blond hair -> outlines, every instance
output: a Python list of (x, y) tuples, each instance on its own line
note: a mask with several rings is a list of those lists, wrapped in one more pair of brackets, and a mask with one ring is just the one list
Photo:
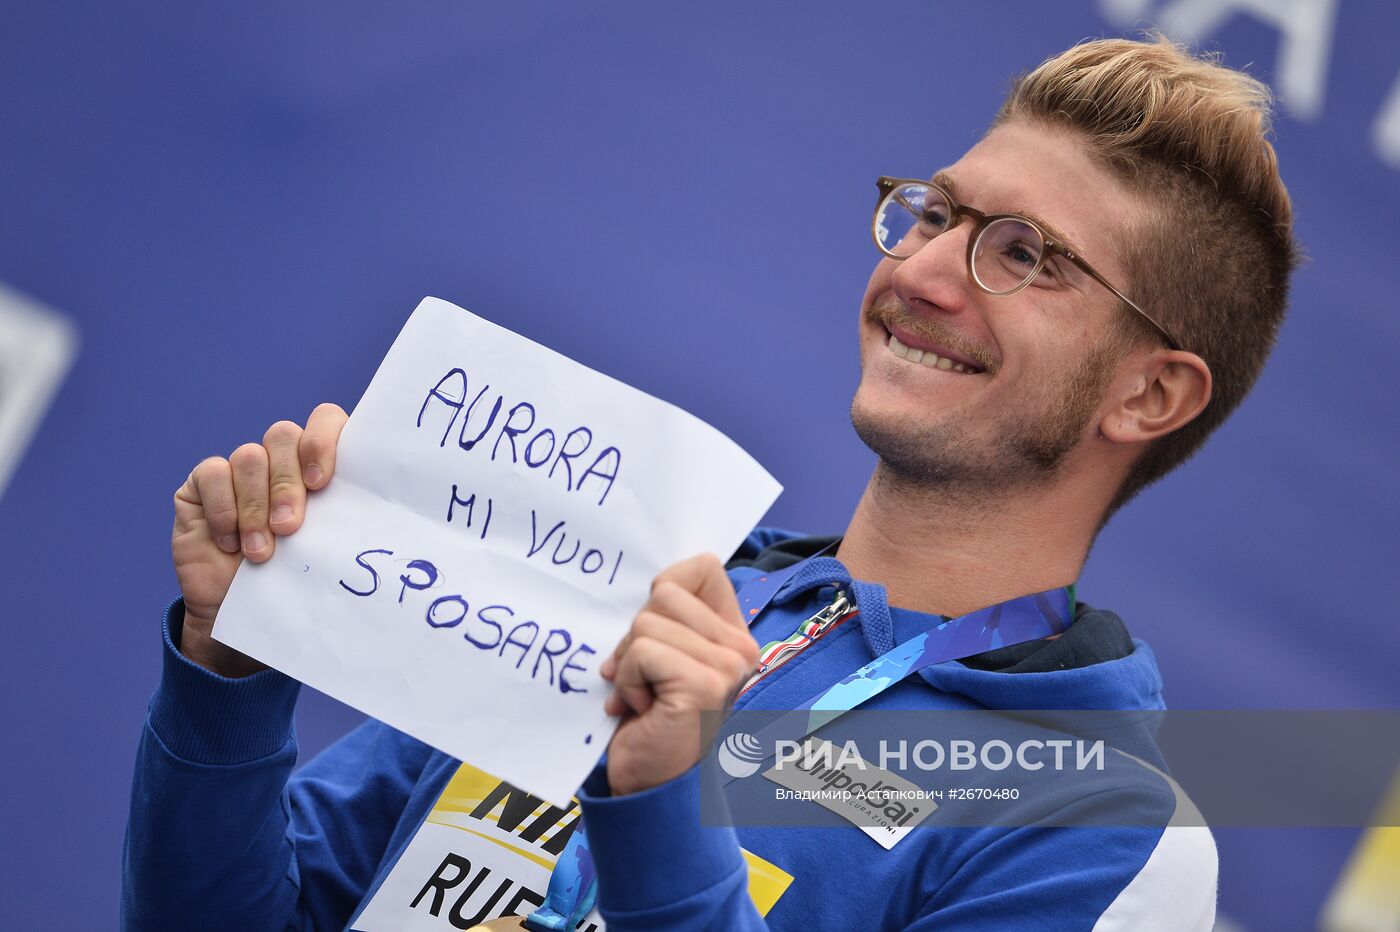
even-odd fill
[[(1128, 233), (1125, 258), (1129, 280), (1119, 287), (1210, 366), (1213, 378), (1213, 400), (1193, 422), (1153, 443), (1133, 467), (1109, 508), (1109, 515), (1143, 488), (1188, 459), (1241, 402), (1256, 380), (1272, 348), (1285, 311), (1290, 274), (1298, 261), (1289, 195), (1279, 175), (1275, 151), (1269, 141), (1271, 93), (1259, 80), (1220, 65), (1217, 57), (1196, 57), (1159, 35), (1144, 41), (1114, 39), (1085, 42), (1049, 60), (1016, 81), (993, 125), (1014, 120), (1073, 130), (1084, 140), (1093, 157), (1148, 201), (1150, 220)], [(1135, 313), (1119, 315), (1133, 338), (1155, 338)]]

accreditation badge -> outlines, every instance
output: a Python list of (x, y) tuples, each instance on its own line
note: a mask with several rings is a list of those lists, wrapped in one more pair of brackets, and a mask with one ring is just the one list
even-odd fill
[[(577, 799), (560, 809), (464, 762), (448, 784), (419, 829), (351, 928), (357, 932), (448, 932), (473, 928), (505, 917), (524, 916), (543, 904), (554, 864), (581, 820)], [(749, 868), (749, 892), (759, 913), (765, 916), (793, 881), (792, 876), (756, 855), (742, 851)], [(578, 925), (578, 932), (598, 932), (606, 927), (595, 909)]]
[(853, 824), (886, 850), (891, 850), (939, 807), (926, 791), (899, 775), (865, 761), (852, 746), (839, 749), (829, 741), (809, 735), (805, 740), (797, 759), (785, 767), (780, 763), (764, 773), (765, 778), (786, 789), (776, 798), (804, 800), (814, 802)]

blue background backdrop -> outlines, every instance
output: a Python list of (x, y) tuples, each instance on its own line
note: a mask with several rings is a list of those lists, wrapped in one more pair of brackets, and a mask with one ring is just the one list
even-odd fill
[[(742, 443), (788, 487), (768, 521), (821, 533), (842, 530), (873, 463), (846, 418), (857, 375), (855, 311), (875, 255), (868, 228), (877, 174), (921, 175), (956, 158), (984, 129), (1012, 75), (1079, 40), (1155, 20), (1174, 4), (1157, 0), (973, 3), (606, 3), (76, 4), (6, 4), (0, 44), (0, 280), (70, 317), (82, 340), (78, 358), (0, 502), (0, 584), (6, 675), (0, 679), (10, 750), (3, 783), (3, 924), (10, 928), (94, 929), (115, 925), (120, 846), (135, 741), (158, 670), (158, 614), (175, 589), (168, 553), (171, 494), (199, 458), (228, 452), (283, 416), (301, 420), (320, 399), (353, 404), (408, 313), (425, 293), (447, 298), (698, 414)], [(1302, 82), (1276, 140), (1310, 261), (1297, 276), (1291, 315), (1258, 390), (1201, 456), (1121, 514), (1099, 539), (1081, 589), (1090, 602), (1117, 609), (1157, 651), (1176, 707), (1393, 707), (1397, 704), (1397, 439), (1394, 416), (1399, 171), (1381, 155), (1373, 129), (1400, 76), (1400, 8), (1391, 0), (1342, 0), (1333, 32), (1300, 36), (1324, 52), (1321, 81)], [(1358, 835), (1354, 830), (1220, 831), (1222, 908), (1245, 929), (1308, 929)], [(1257, 15), (1228, 15), (1202, 41), (1277, 86), (1288, 65), (1284, 33)], [(353, 711), (306, 692), (299, 712), (304, 746), (314, 751), (358, 719)]]

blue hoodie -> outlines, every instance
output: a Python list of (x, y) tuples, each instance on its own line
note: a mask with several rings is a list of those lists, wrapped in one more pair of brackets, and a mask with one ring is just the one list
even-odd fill
[[(598, 910), (610, 930), (789, 929), (1209, 929), (1213, 926), (1217, 862), (1212, 838), (1175, 784), (1162, 774), (1148, 741), (1133, 766), (1142, 777), (1107, 788), (1100, 798), (1146, 811), (1149, 827), (935, 827), (936, 817), (887, 851), (852, 824), (827, 827), (730, 827), (701, 825), (701, 767), (641, 794), (612, 798), (601, 765), (585, 782), (578, 796), (598, 877)], [(297, 747), (291, 721), (299, 684), (271, 669), (240, 680), (224, 679), (186, 660), (176, 648), (184, 608), (177, 600), (165, 614), (164, 669), (139, 746), (124, 864), (123, 925), (129, 929), (328, 929), (345, 927), (380, 892), (404, 913), (399, 928), (466, 928), (484, 916), (529, 912), (542, 891), (497, 882), (451, 854), (402, 889), (411, 845), (458, 773), (461, 763), (380, 723), (368, 720), (293, 775)], [(1026, 646), (990, 669), (976, 658), (933, 666), (881, 693), (861, 709), (1162, 709), (1161, 682), (1150, 648), (1136, 641), (1075, 667), (1068, 633), (1050, 670), (1025, 660)], [(938, 619), (895, 608), (888, 629), (858, 615), (760, 681), (736, 702), (736, 710), (790, 709)], [(759, 643), (787, 637), (824, 598), (816, 587), (764, 612), (752, 629)], [(758, 530), (736, 556), (735, 586), (775, 565), (769, 545), (793, 545), (792, 535)], [(1121, 628), (1115, 617), (1080, 606), (1071, 632)], [(513, 791), (490, 816), (496, 830), (519, 821), (537, 800), (508, 820)], [(574, 826), (561, 818), (555, 853)], [(767, 898), (757, 894), (756, 872), (767, 877)]]

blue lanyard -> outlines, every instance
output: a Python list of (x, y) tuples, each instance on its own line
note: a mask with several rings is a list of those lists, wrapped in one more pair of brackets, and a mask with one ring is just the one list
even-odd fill
[[(1075, 600), (1072, 586), (1015, 598), (944, 622), (901, 643), (813, 697), (763, 730), (757, 737), (762, 747), (774, 747), (778, 737), (800, 739), (920, 670), (936, 664), (1062, 633), (1072, 622)], [(591, 910), (596, 899), (596, 875), (585, 836), (585, 824), (579, 825), (555, 864), (544, 904), (524, 921), (526, 930), (564, 932), (574, 929)], [(822, 581), (852, 588), (863, 612), (872, 609), (888, 613), (883, 587), (853, 581), (840, 562), (819, 554), (791, 566), (759, 576), (742, 586), (738, 594), (741, 611), (751, 626), (779, 596), (807, 590), (811, 582)]]

